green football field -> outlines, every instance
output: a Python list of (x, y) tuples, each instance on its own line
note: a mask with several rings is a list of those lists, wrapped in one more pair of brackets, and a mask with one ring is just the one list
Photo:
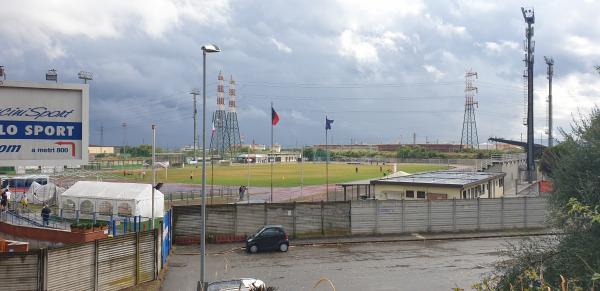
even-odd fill
[[(217, 165), (207, 165), (207, 183), (211, 185), (214, 178), (214, 185), (226, 185), (231, 186), (246, 185), (249, 177), (251, 187), (266, 187), (270, 186), (271, 164), (234, 164), (229, 166)], [(326, 183), (326, 165), (322, 163), (281, 163), (273, 165), (273, 186), (278, 187), (291, 187), (300, 186), (302, 177), (304, 185), (321, 185)], [(384, 177), (384, 173), (389, 173), (392, 169), (391, 164), (381, 165), (329, 163), (329, 183), (349, 182), (357, 180)], [(180, 183), (198, 183), (201, 176), (201, 167), (186, 166), (185, 168), (169, 168), (168, 172), (163, 169), (157, 169), (157, 182)], [(443, 169), (447, 169), (446, 165), (413, 164), (398, 164), (397, 170), (412, 173), (423, 172)], [(151, 182), (151, 171), (138, 169), (139, 170), (129, 170), (131, 177), (138, 181)], [(147, 174), (142, 180), (142, 171)]]

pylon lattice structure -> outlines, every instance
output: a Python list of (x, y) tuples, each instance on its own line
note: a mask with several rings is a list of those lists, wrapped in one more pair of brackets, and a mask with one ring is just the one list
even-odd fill
[(474, 71), (470, 70), (465, 74), (465, 107), (463, 124), (461, 140), (461, 147), (465, 146), (468, 148), (479, 148), (479, 144), (478, 137), (476, 121), (475, 116), (475, 105), (479, 106), (478, 103), (475, 99), (475, 95), (478, 90), (474, 85), (474, 80), (478, 77), (477, 72), (472, 72)]
[(229, 141), (228, 132), (226, 124), (227, 116), (225, 109), (224, 84), (224, 78), (221, 71), (218, 76), (217, 97), (217, 109), (213, 114), (212, 121), (211, 140), (210, 144), (211, 158), (224, 159), (229, 150)]
[(228, 136), (229, 151), (233, 158), (241, 146), (241, 140), (238, 121), (236, 109), (236, 95), (235, 82), (232, 76), (230, 78), (228, 91), (228, 104), (229, 106), (227, 114), (226, 124)]
[(235, 157), (236, 152), (241, 148), (241, 138), (240, 134), (236, 108), (236, 95), (235, 82), (233, 77), (230, 78), (228, 92), (228, 111), (225, 110), (224, 77), (220, 71), (218, 78), (217, 97), (217, 110), (213, 113), (212, 124), (212, 130), (210, 147), (211, 151), (211, 158), (224, 159)]

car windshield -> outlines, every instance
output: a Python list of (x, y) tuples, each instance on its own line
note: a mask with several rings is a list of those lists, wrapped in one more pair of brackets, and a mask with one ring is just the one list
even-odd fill
[(264, 227), (262, 227), (255, 232), (254, 236), (259, 236), (266, 228)]

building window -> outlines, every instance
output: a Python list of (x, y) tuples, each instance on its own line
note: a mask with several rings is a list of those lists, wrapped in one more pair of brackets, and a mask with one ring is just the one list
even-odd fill
[(426, 193), (423, 191), (417, 191), (417, 198), (424, 199), (426, 198)]
[(412, 198), (416, 197), (414, 195), (414, 191), (410, 190), (407, 190), (406, 193), (406, 198)]
[(504, 178), (500, 178), (499, 183), (499, 187), (503, 187), (504, 182)]

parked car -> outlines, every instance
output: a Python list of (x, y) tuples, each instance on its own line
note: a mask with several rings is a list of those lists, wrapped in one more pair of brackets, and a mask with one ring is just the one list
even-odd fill
[(241, 279), (236, 279), (214, 282), (208, 284), (207, 291), (261, 291), (266, 290), (266, 286), (264, 282), (260, 280), (251, 278), (239, 278)]
[(289, 238), (283, 227), (280, 225), (267, 225), (262, 228), (255, 234), (249, 237), (246, 242), (246, 251), (251, 253), (255, 253), (259, 251), (274, 250), (278, 250), (282, 252), (286, 252), (289, 247)]

